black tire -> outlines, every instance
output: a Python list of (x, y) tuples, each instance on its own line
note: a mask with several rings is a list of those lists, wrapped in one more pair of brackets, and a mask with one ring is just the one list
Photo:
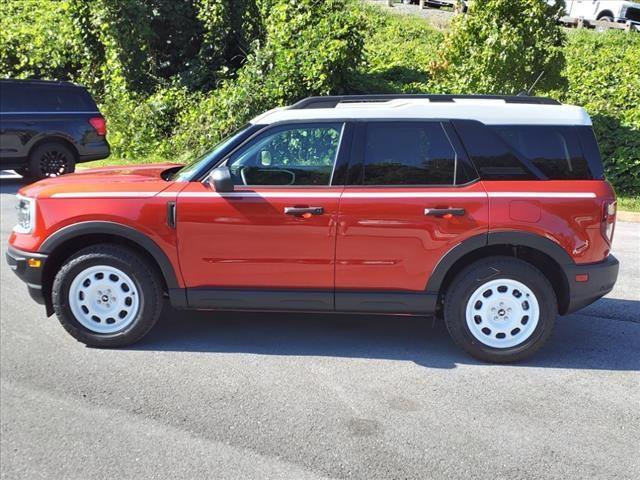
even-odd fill
[(608, 22), (612, 22), (614, 21), (613, 17), (607, 15), (601, 16), (603, 17), (598, 18), (599, 21)]
[(28, 169), (29, 168), (23, 167), (25, 168), (18, 168), (14, 169), (15, 173), (16, 173), (24, 178), (28, 178), (30, 177), (30, 173)]
[[(496, 256), (477, 261), (460, 272), (454, 279), (445, 295), (444, 316), (447, 329), (455, 343), (475, 358), (492, 363), (507, 363), (522, 360), (532, 355), (542, 347), (552, 333), (558, 311), (556, 295), (552, 286), (544, 274), (527, 262), (511, 257)], [(538, 324), (531, 331), (528, 337), (518, 344), (504, 348), (486, 345), (473, 334), (467, 322), (467, 308), (472, 296), (482, 286), (494, 280), (516, 280), (529, 289), (537, 301), (539, 313)], [(480, 314), (469, 321), (482, 326), (486, 320)], [(530, 320), (525, 314), (521, 319), (524, 326)], [(477, 308), (477, 301), (473, 307), (469, 304), (470, 309)], [(488, 335), (492, 333), (490, 328), (487, 328)], [(489, 336), (489, 341), (498, 341)], [(513, 301), (522, 302), (519, 298)]]
[(39, 179), (61, 175), (74, 172), (76, 160), (74, 153), (67, 147), (59, 143), (53, 142), (48, 142), (37, 147), (30, 153), (29, 168), (30, 176)]
[[(140, 340), (151, 330), (161, 314), (163, 303), (162, 287), (157, 269), (146, 260), (131, 249), (117, 245), (101, 244), (83, 249), (67, 260), (55, 276), (52, 289), (52, 300), (55, 312), (62, 326), (77, 340), (89, 346), (98, 347), (117, 347), (130, 345)], [(139, 305), (137, 312), (132, 321), (120, 331), (109, 333), (97, 333), (87, 328), (76, 318), (69, 304), (69, 293), (73, 280), (86, 269), (94, 266), (104, 266), (117, 268), (130, 277), (137, 289)]]

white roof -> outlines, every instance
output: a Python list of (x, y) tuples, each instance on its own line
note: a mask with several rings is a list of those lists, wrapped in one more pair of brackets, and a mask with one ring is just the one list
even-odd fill
[(570, 105), (529, 104), (521, 103), (509, 103), (501, 99), (483, 99), (461, 98), (448, 102), (433, 102), (428, 99), (404, 99), (370, 102), (372, 101), (339, 103), (333, 108), (315, 108), (293, 109), (285, 107), (273, 109), (254, 118), (250, 123), (259, 124), (270, 124), (283, 121), (300, 120), (339, 119), (461, 119), (477, 120), (486, 124), (567, 125), (591, 125), (591, 119), (583, 108)]

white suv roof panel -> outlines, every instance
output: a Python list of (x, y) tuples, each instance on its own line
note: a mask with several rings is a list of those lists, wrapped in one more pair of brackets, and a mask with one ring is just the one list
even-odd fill
[(278, 108), (267, 112), (253, 119), (250, 123), (269, 124), (285, 121), (307, 120), (348, 119), (379, 119), (402, 120), (439, 119), (463, 119), (476, 120), (486, 124), (515, 125), (592, 125), (591, 120), (584, 108), (568, 105), (513, 104), (498, 99), (460, 98), (450, 102), (432, 102), (427, 99), (397, 99), (380, 102), (357, 102), (339, 103), (333, 108), (308, 108), (302, 109)]

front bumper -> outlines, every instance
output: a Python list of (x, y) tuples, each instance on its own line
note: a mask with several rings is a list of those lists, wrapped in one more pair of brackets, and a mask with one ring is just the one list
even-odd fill
[[(613, 288), (617, 279), (619, 268), (619, 262), (612, 254), (605, 261), (593, 264), (577, 265), (572, 265), (567, 270), (567, 277), (569, 281), (569, 302), (567, 310), (564, 314), (572, 313), (592, 303), (610, 292)], [(576, 275), (583, 275), (588, 274), (588, 280), (583, 282), (576, 281)]]
[[(46, 305), (43, 289), (43, 273), (47, 255), (38, 253), (22, 251), (9, 246), (5, 256), (10, 267), (19, 278), (26, 283), (30, 295), (37, 303)], [(39, 267), (30, 266), (30, 260), (35, 261), (39, 261)]]

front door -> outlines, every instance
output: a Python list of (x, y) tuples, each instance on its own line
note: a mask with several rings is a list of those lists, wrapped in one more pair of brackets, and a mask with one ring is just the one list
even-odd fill
[(338, 121), (271, 126), (225, 160), (236, 186), (232, 193), (216, 193), (208, 185), (193, 181), (179, 194), (177, 204), (178, 247), (181, 269), (187, 288), (188, 300), (191, 306), (205, 308), (333, 310), (335, 240), (339, 201), (344, 185), (332, 187), (332, 180), (345, 126)]
[(429, 313), (435, 306), (435, 295), (426, 295), (426, 288), (431, 274), (445, 254), (465, 239), (488, 233), (488, 206), (487, 195), (474, 170), (467, 162), (464, 152), (451, 125), (438, 121), (372, 121), (365, 124), (359, 124), (354, 139), (354, 152), (349, 170), (349, 180), (341, 199), (336, 257), (336, 309), (346, 311), (382, 311), (416, 313)]

